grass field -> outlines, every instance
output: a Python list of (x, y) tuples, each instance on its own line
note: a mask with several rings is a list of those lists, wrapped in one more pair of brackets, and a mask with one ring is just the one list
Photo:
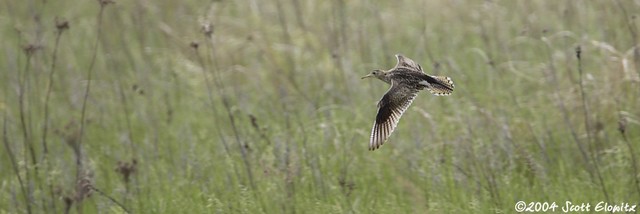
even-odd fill
[[(500, 213), (515, 213), (516, 201), (556, 203), (555, 213), (561, 212), (566, 202), (591, 204), (590, 213), (598, 202), (640, 204), (640, 51), (637, 47), (640, 1), (416, 1), (313, 0), (121, 1), (28, 0), (0, 2), (0, 112), (2, 116), (2, 145), (0, 155), (0, 213)], [(376, 112), (376, 103), (389, 87), (380, 80), (359, 78), (374, 69), (390, 69), (398, 52), (420, 63), (427, 73), (450, 76), (457, 86), (451, 97), (436, 97), (424, 92), (413, 102), (388, 142), (374, 152), (367, 151), (370, 131)]]

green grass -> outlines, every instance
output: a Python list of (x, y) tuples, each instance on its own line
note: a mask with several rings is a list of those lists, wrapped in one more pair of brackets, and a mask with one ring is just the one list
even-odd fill
[[(124, 213), (123, 207), (134, 213), (513, 213), (515, 202), (591, 203), (592, 209), (598, 201), (639, 203), (638, 166), (640, 135), (640, 54), (632, 52), (638, 41), (637, 4), (631, 1), (397, 1), (302, 1), (298, 0), (244, 1), (119, 1), (101, 8), (97, 1), (63, 1), (6, 1), (0, 9), (0, 111), (2, 115), (2, 147), (0, 154), (0, 213), (65, 213)], [(369, 70), (393, 68), (396, 53), (401, 53), (422, 64), (427, 73), (450, 76), (457, 86), (452, 97), (437, 97), (422, 93), (414, 102), (387, 143), (379, 151), (367, 151), (369, 134), (376, 112), (375, 104), (389, 86), (377, 80), (360, 80)], [(56, 47), (56, 22), (68, 21), (70, 28), (62, 31)], [(209, 24), (214, 28), (209, 39), (201, 26)], [(579, 46), (581, 50), (581, 72), (575, 50)], [(125, 170), (133, 170), (125, 182)], [(89, 196), (81, 192), (94, 189)]]

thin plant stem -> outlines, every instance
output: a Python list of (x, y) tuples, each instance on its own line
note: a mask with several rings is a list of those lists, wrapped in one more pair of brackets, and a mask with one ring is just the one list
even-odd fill
[[(216, 92), (217, 91), (220, 98), (225, 109), (232, 129), (236, 143), (241, 154), (251, 188), (255, 191), (256, 189), (255, 183), (253, 178), (253, 174), (251, 169), (251, 165), (248, 159), (248, 155), (246, 149), (242, 144), (240, 139), (240, 135), (231, 108), (228, 97), (222, 93), (223, 89), (225, 88), (223, 84), (220, 80), (218, 76), (214, 76), (214, 83), (217, 88)], [(206, 42), (207, 46), (208, 55), (215, 59), (215, 52), (212, 45), (214, 41), (212, 35), (212, 31), (205, 32), (205, 36), (208, 41)], [(203, 67), (203, 72), (205, 83), (209, 92), (211, 92), (213, 88), (209, 80), (206, 76), (207, 67)], [(209, 94), (211, 101), (213, 101), (212, 94)], [(218, 73), (212, 72), (214, 75)], [(211, 28), (206, 28), (207, 30)], [(204, 62), (201, 63), (204, 65)], [(218, 64), (214, 62), (214, 64)]]
[(15, 155), (11, 149), (8, 138), (7, 133), (7, 119), (6, 110), (5, 113), (3, 121), (3, 140), (5, 148), (5, 150), (7, 153), (11, 162), (11, 165), (14, 172), (15, 173), (19, 183), (25, 203), (27, 211), (28, 214), (32, 214), (31, 208), (31, 204), (29, 201), (29, 195), (25, 186), (21, 175), (19, 169)]
[[(49, 73), (49, 77), (47, 87), (44, 104), (44, 122), (42, 134), (42, 138), (41, 142), (43, 149), (43, 159), (46, 165), (47, 171), (51, 169), (50, 163), (48, 160), (48, 149), (47, 142), (49, 123), (50, 116), (49, 113), (49, 105), (50, 97), (54, 82), (54, 76), (56, 65), (57, 59), (57, 55), (60, 41), (62, 34), (68, 27), (68, 22), (62, 22), (60, 23), (56, 22), (57, 31), (52, 56), (52, 60)], [(51, 206), (51, 210), (56, 210), (56, 207), (54, 191), (52, 184), (49, 181), (49, 179), (46, 179), (48, 184), (50, 197), (52, 199)]]
[[(257, 186), (256, 186), (248, 153), (247, 148), (243, 144), (240, 138), (240, 133), (233, 114), (232, 111), (228, 96), (222, 93), (225, 87), (220, 77), (217, 72), (210, 72), (214, 75), (213, 79), (214, 79), (213, 83), (217, 89), (216, 91), (221, 99), (223, 105), (226, 111), (233, 133), (239, 151), (240, 151), (243, 162), (251, 188), (256, 199), (260, 203), (262, 211), (265, 211), (265, 205), (263, 201), (258, 197), (259, 193)], [(213, 31), (211, 26), (208, 28), (204, 28), (204, 34), (207, 40), (206, 44), (208, 52), (211, 60), (214, 67), (219, 66), (215, 59), (217, 58), (215, 49), (212, 47), (215, 41), (213, 37)], [(210, 97), (210, 101), (213, 101), (211, 94), (211, 90), (212, 88), (208, 78), (206, 78), (206, 67), (203, 67), (203, 73)]]
[(93, 186), (91, 186), (91, 189), (95, 191), (101, 195), (107, 198), (115, 204), (119, 206), (125, 213), (131, 213), (125, 206), (114, 198), (108, 195), (102, 191)]
[[(102, 26), (104, 9), (107, 4), (100, 0), (100, 8), (99, 13), (97, 19), (97, 33), (93, 48), (93, 52), (92, 56), (87, 73), (87, 84), (85, 88), (82, 104), (81, 112), (80, 125), (79, 138), (77, 143), (77, 147), (80, 147), (82, 144), (84, 136), (84, 132), (86, 124), (86, 116), (87, 102), (90, 92), (91, 85), (93, 76), (93, 72), (95, 64), (97, 58), (97, 54), (99, 45), (102, 35)], [(80, 180), (80, 172), (82, 167), (81, 158), (81, 150), (77, 151), (78, 156), (76, 160), (76, 168), (77, 166), (76, 178)]]
[[(586, 97), (586, 93), (584, 89), (583, 73), (582, 64), (581, 52), (581, 48), (579, 45), (576, 49), (576, 57), (578, 62), (579, 82), (583, 107), (584, 116), (585, 122), (585, 129), (587, 133), (587, 141), (589, 145), (591, 145), (596, 143), (592, 141), (591, 131), (590, 126), (591, 128), (589, 117), (589, 110), (587, 104)], [(597, 177), (601, 186), (602, 191), (608, 202), (609, 200), (609, 196), (599, 168), (598, 160), (595, 156), (597, 155), (596, 146), (594, 145), (590, 154), (594, 169)]]
[[(93, 47), (93, 51), (90, 63), (87, 72), (87, 84), (85, 88), (82, 104), (81, 111), (79, 134), (77, 143), (74, 146), (74, 153), (76, 157), (76, 182), (80, 182), (82, 178), (83, 168), (82, 158), (83, 159), (82, 149), (82, 145), (84, 137), (84, 132), (86, 124), (86, 115), (87, 103), (90, 93), (90, 91), (93, 75), (99, 44), (101, 40), (102, 34), (102, 27), (103, 15), (105, 6), (112, 2), (109, 0), (99, 0), (100, 8), (97, 18), (97, 26), (96, 24), (97, 32), (96, 39)], [(79, 201), (76, 205), (76, 208), (80, 214), (83, 206)]]
[[(26, 83), (27, 73), (30, 69), (31, 60), (33, 53), (36, 50), (30, 49), (33, 47), (26, 47), (25, 50), (27, 57), (26, 63), (24, 71), (24, 77), (18, 81), (19, 83), (18, 101), (19, 107), (19, 115), (20, 123), (22, 130), (23, 138), (25, 146), (24, 155), (24, 163), (29, 163), (28, 157), (31, 157), (31, 164), (34, 168), (34, 174), (37, 179), (37, 162), (35, 150), (30, 138), (29, 131), (26, 120), (26, 114), (24, 99), (26, 87)], [(28, 166), (26, 170), (25, 177), (27, 182), (31, 182), (32, 176)], [(28, 198), (32, 197), (32, 192), (31, 188), (28, 188)], [(28, 199), (25, 203), (29, 204), (32, 202)], [(22, 75), (18, 75), (19, 78)]]
[(572, 137), (584, 161), (588, 168), (587, 169), (588, 172), (592, 181), (594, 180), (593, 171), (590, 165), (589, 157), (582, 144), (580, 140), (574, 127), (569, 118), (569, 112), (564, 101), (557, 92), (560, 91), (559, 84), (556, 76), (557, 72), (555, 67), (554, 60), (551, 53), (551, 48), (549, 42), (544, 39), (543, 40), (545, 43), (546, 51), (549, 62), (551, 77), (551, 84), (555, 87), (554, 89), (555, 93), (553, 93), (559, 105), (559, 107), (562, 113), (563, 119), (566, 124), (569, 128)]
[[(628, 139), (627, 132), (626, 133), (627, 122), (627, 118), (622, 114), (620, 110), (618, 110), (619, 114), (618, 129), (628, 149), (630, 155), (631, 161), (631, 167), (634, 184), (636, 190), (639, 196), (640, 196), (640, 180), (638, 177), (638, 170), (636, 154), (632, 145)], [(616, 99), (616, 103), (619, 105), (618, 101)]]
[[(203, 78), (205, 78), (205, 84), (207, 88), (208, 99), (209, 99), (211, 105), (212, 115), (216, 115), (216, 112), (214, 106), (213, 108), (214, 102), (212, 92), (212, 88), (210, 82), (207, 80), (206, 75), (206, 69), (207, 67), (202, 57), (199, 53), (197, 49), (194, 50), (194, 51), (200, 65), (203, 69)], [(229, 145), (228, 144), (224, 138), (222, 134), (221, 128), (218, 126), (216, 126), (216, 130), (217, 130), (221, 139), (221, 141), (227, 155), (227, 156), (232, 157)], [(233, 164), (233, 168), (236, 175), (239, 179), (240, 176), (236, 168), (235, 164)]]
[(638, 44), (637, 39), (638, 39), (636, 26), (630, 21), (629, 20), (629, 16), (627, 11), (623, 5), (622, 6), (622, 1), (618, 0), (616, 2), (621, 11), (624, 16), (625, 24), (626, 24), (630, 34), (633, 44), (634, 61), (636, 70), (639, 76), (640, 74), (640, 49), (638, 48)]

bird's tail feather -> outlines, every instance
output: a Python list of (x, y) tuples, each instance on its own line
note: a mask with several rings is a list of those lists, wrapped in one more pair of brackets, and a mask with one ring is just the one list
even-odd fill
[(438, 96), (446, 96), (451, 95), (455, 86), (453, 82), (450, 77), (442, 76), (431, 76), (432, 78), (436, 80), (437, 81), (431, 82), (430, 83), (430, 87), (427, 88), (431, 94)]

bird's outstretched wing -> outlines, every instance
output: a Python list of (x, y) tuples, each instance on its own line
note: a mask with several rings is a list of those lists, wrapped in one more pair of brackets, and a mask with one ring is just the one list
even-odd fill
[(393, 80), (391, 82), (391, 87), (384, 95), (378, 103), (378, 110), (375, 122), (372, 129), (370, 139), (369, 150), (374, 150), (380, 147), (384, 143), (394, 130), (404, 112), (411, 104), (417, 95), (418, 90), (412, 89)]
[(395, 67), (393, 68), (404, 68), (410, 71), (412, 71), (424, 73), (423, 69), (422, 68), (419, 64), (412, 60), (400, 54), (396, 54), (395, 56), (397, 59), (397, 63)]

